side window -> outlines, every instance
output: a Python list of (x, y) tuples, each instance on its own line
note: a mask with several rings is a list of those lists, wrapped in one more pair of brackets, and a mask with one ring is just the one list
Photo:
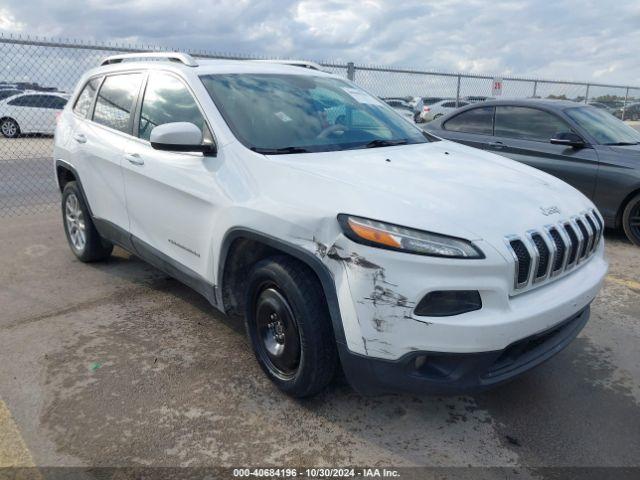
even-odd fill
[(140, 138), (149, 140), (152, 129), (160, 125), (173, 122), (189, 122), (195, 124), (205, 135), (205, 121), (193, 97), (181, 80), (169, 74), (156, 72), (150, 74), (145, 91), (141, 110), (138, 134)]
[(87, 117), (90, 112), (89, 111), (92, 105), (94, 97), (100, 82), (100, 78), (94, 78), (87, 83), (81, 92), (77, 99), (73, 109), (75, 113), (83, 117)]
[(106, 77), (98, 94), (93, 119), (95, 122), (126, 133), (130, 133), (130, 125), (131, 115), (135, 102), (142, 78), (142, 74), (120, 74)]
[(9, 102), (9, 105), (15, 106), (26, 107), (39, 107), (40, 102), (38, 100), (38, 96), (32, 95), (23, 95)]
[(459, 114), (447, 121), (444, 125), (444, 129), (449, 131), (470, 133), (490, 135), (493, 133), (493, 121), (494, 107), (480, 107), (471, 109)]
[(497, 106), (495, 114), (495, 136), (547, 142), (557, 133), (561, 131), (571, 131), (571, 128), (563, 121), (554, 115), (544, 111), (532, 108), (511, 106)]

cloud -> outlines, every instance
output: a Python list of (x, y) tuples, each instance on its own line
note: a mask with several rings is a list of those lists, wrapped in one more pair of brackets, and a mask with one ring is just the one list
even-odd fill
[(44, 0), (26, 0), (0, 8), (0, 29), (53, 37), (65, 37), (266, 56), (294, 57), (318, 60), (353, 61), (357, 63), (400, 66), (421, 69), (578, 80), (608, 83), (640, 84), (640, 60), (635, 50), (640, 43), (640, 7), (637, 0), (618, 0), (614, 6), (597, 0), (556, 0), (552, 2), (529, 0), (440, 0), (436, 2), (384, 0), (224, 0), (212, 2), (197, 0), (70, 0), (55, 2)]
[(4, 8), (0, 8), (0, 30), (9, 32), (13, 33), (22, 31), (24, 27), (23, 23), (17, 21), (11, 12)]

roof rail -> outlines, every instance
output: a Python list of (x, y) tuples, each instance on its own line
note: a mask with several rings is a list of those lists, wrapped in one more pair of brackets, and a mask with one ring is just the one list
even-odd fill
[(252, 60), (256, 62), (272, 63), (296, 66), (309, 69), (320, 71), (324, 71), (321, 65), (315, 62), (308, 61), (302, 60)]
[(187, 66), (193, 67), (197, 67), (198, 65), (197, 61), (189, 54), (178, 52), (145, 52), (143, 53), (136, 53), (120, 54), (107, 57), (101, 62), (100, 66), (118, 63), (120, 63), (124, 60), (141, 58), (139, 59), (166, 59), (172, 61), (179, 62)]

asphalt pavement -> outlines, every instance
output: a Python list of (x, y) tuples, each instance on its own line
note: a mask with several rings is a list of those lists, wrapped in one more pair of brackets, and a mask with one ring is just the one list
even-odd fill
[[(396, 395), (364, 399), (341, 380), (316, 398), (297, 402), (280, 393), (264, 376), (249, 349), (240, 323), (219, 315), (199, 295), (120, 249), (108, 263), (82, 264), (68, 250), (57, 211), (45, 214), (0, 219), (0, 306), (0, 406), (4, 405), (11, 421), (0, 422), (0, 447), (4, 435), (16, 452), (7, 462), (28, 462), (42, 466), (140, 466), (338, 466), (498, 466), (516, 470), (521, 478), (557, 478), (543, 467), (636, 466), (640, 463), (640, 269), (640, 250), (615, 233), (607, 234), (607, 255), (612, 265), (603, 290), (593, 304), (591, 320), (577, 340), (558, 356), (510, 384), (482, 394), (452, 397)], [(504, 471), (474, 471), (472, 478), (504, 478)]]

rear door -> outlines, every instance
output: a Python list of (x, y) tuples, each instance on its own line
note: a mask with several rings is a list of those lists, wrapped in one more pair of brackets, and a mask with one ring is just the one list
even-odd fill
[(560, 132), (572, 132), (572, 128), (561, 118), (553, 112), (533, 107), (499, 105), (495, 107), (494, 136), (488, 147), (490, 151), (508, 157), (544, 171), (559, 178), (573, 186), (590, 198), (593, 198), (598, 170), (598, 159), (596, 150), (588, 146), (584, 148), (575, 148), (552, 144), (548, 141)]
[(492, 141), (493, 127), (494, 106), (482, 106), (463, 111), (443, 123), (442, 130), (438, 130), (436, 133), (444, 138), (468, 145), (469, 146), (482, 149), (488, 149), (489, 145)]
[[(94, 102), (90, 102), (90, 112), (87, 120), (75, 111), (76, 119), (72, 136), (72, 156), (74, 165), (78, 171), (82, 184), (94, 217), (126, 231), (130, 228), (125, 202), (124, 183), (121, 166), (122, 158), (127, 140), (131, 138), (133, 119), (132, 113), (142, 84), (143, 74), (139, 72), (109, 74), (102, 82)], [(90, 89), (95, 89), (100, 80), (96, 79), (91, 81), (80, 95), (73, 110), (79, 109), (81, 101), (84, 106), (91, 97)]]

